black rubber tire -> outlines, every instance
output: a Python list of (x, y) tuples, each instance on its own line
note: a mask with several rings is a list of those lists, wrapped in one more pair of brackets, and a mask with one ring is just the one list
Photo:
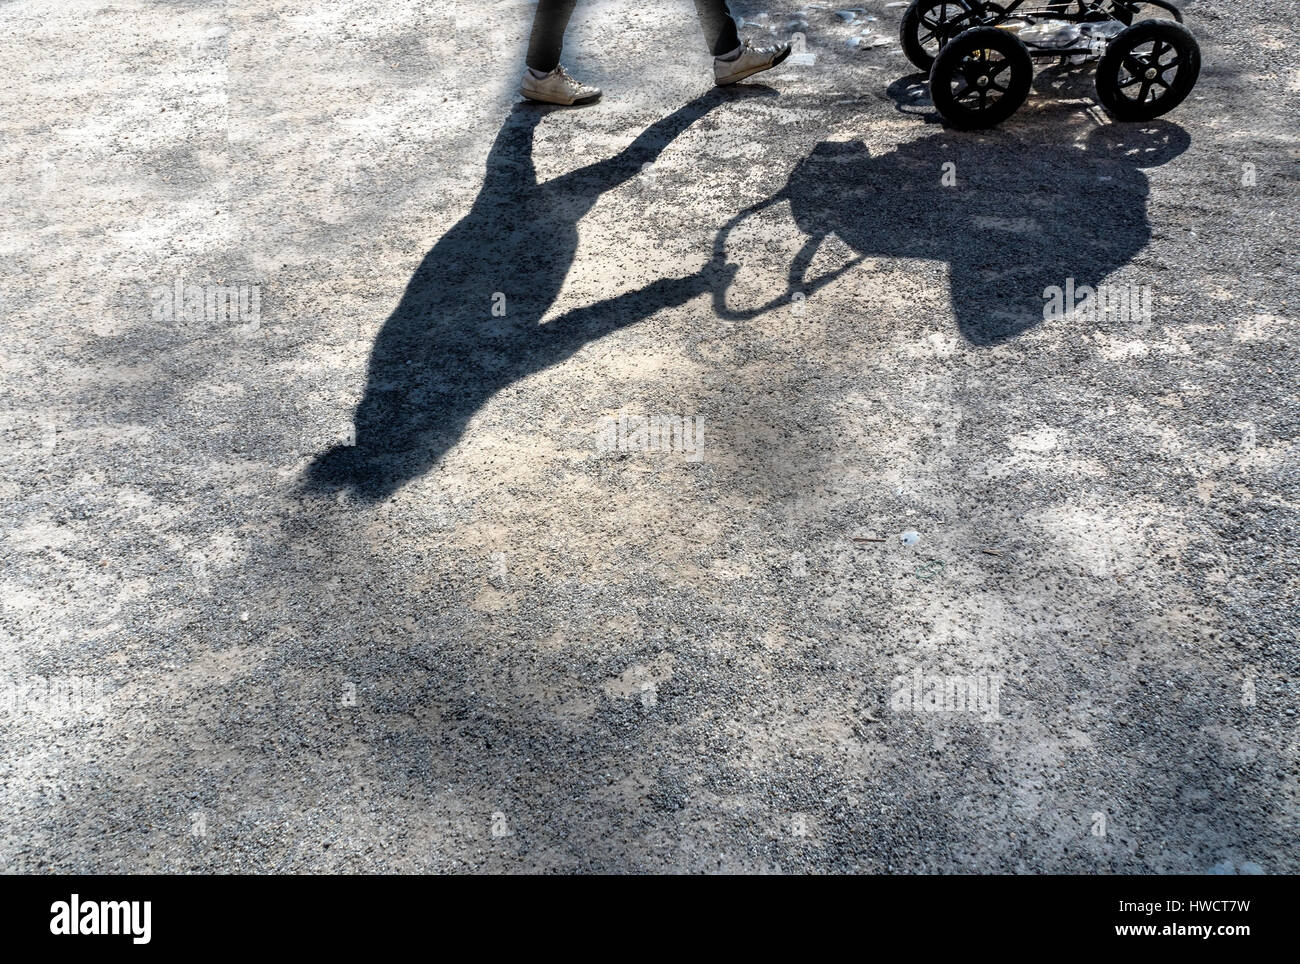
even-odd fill
[[(1097, 67), (1096, 85), (1099, 101), (1112, 116), (1121, 121), (1145, 121), (1164, 115), (1178, 106), (1190, 93), (1199, 75), (1201, 64), (1199, 45), (1189, 30), (1181, 24), (1166, 20), (1147, 20), (1132, 25), (1119, 33), (1110, 42)], [(1163, 93), (1150, 100), (1145, 99), (1153, 84), (1141, 78), (1138, 98), (1129, 97), (1125, 92), (1137, 75), (1137, 65), (1129, 59), (1134, 49), (1148, 42), (1153, 43), (1152, 53), (1160, 63), (1169, 47), (1177, 53), (1177, 61), (1169, 61), (1164, 70), (1177, 66), (1172, 82), (1166, 85)], [(1128, 81), (1120, 81), (1121, 67), (1129, 74)], [(1162, 70), (1158, 82), (1164, 85), (1164, 75)], [(1168, 48), (1159, 48), (1158, 44), (1167, 44)]]
[[(965, 130), (983, 129), (995, 126), (1008, 118), (1025, 102), (1033, 81), (1033, 61), (1024, 43), (1012, 33), (990, 26), (980, 26), (965, 31), (945, 45), (936, 58), (930, 74), (930, 90), (932, 102), (946, 122), (954, 128)], [(979, 93), (977, 103), (986, 104), (983, 109), (971, 109), (960, 102), (975, 84), (970, 84), (954, 94), (951, 84), (960, 77), (969, 80), (969, 68), (988, 61), (988, 51), (996, 51), (1005, 63), (1005, 67), (995, 67), (990, 77), (992, 90), (1000, 93), (999, 99), (989, 102), (985, 90)], [(1004, 87), (999, 87), (993, 78), (1000, 77), (1004, 72), (1008, 78)], [(983, 58), (967, 61), (971, 56), (983, 53)]]
[(970, 3), (965, 0), (914, 0), (905, 12), (900, 30), (900, 42), (903, 50), (909, 61), (922, 71), (929, 72), (932, 67), (935, 57), (924, 48), (920, 39), (922, 28), (921, 18), (922, 14), (945, 4), (949, 6), (958, 7), (968, 13), (970, 9)]

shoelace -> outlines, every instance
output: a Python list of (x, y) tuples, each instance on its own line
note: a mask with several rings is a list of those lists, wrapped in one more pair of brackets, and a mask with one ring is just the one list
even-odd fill
[(735, 59), (738, 60), (748, 52), (761, 56), (772, 56), (779, 49), (779, 45), (758, 46), (747, 40), (742, 42), (742, 49)]
[(556, 69), (557, 74), (569, 84), (575, 88), (581, 89), (583, 85), (568, 73), (566, 69), (560, 64)]

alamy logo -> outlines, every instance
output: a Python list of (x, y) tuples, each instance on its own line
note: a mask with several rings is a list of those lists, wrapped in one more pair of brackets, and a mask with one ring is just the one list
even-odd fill
[(1123, 323), (1151, 323), (1153, 295), (1150, 286), (1122, 285), (1076, 286), (1075, 278), (1069, 277), (1064, 286), (1048, 286), (1043, 293), (1045, 303), (1043, 311), (1044, 322), (1053, 322), (1071, 318), (1087, 323), (1092, 323), (1108, 317), (1113, 321)]
[(34, 677), (24, 680), (0, 680), (0, 718), (30, 716), (52, 724), (68, 724), (105, 715), (108, 704), (108, 694), (103, 680), (84, 677), (63, 677), (47, 678)]
[(81, 901), (75, 892), (68, 901), (58, 901), (52, 904), (50, 930), (53, 935), (131, 935), (135, 944), (149, 944), (151, 937), (151, 901)]
[(169, 324), (183, 322), (216, 326), (228, 326), (238, 324), (245, 333), (256, 331), (260, 325), (261, 292), (259, 285), (208, 285), (186, 284), (183, 274), (173, 284), (154, 287), (150, 296), (153, 303), (152, 319)]
[(597, 425), (597, 448), (599, 452), (669, 452), (683, 455), (688, 461), (699, 461), (703, 456), (704, 425), (702, 416), (683, 416), (665, 415), (635, 416), (602, 416)]
[(1000, 692), (1003, 678), (1000, 674), (964, 675), (943, 675), (927, 674), (917, 667), (911, 675), (901, 675), (894, 678), (891, 708), (896, 712), (961, 712), (982, 714), (985, 721), (1000, 719)]

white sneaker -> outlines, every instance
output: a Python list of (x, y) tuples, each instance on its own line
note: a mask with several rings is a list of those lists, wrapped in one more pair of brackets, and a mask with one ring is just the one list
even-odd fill
[(771, 68), (781, 63), (789, 56), (791, 49), (790, 44), (780, 44), (769, 47), (756, 47), (745, 41), (738, 56), (730, 60), (714, 59), (715, 84), (720, 85), (729, 85), (751, 75)]
[(525, 97), (538, 102), (568, 106), (578, 103), (586, 103), (597, 99), (603, 94), (599, 88), (581, 83), (571, 76), (561, 64), (539, 80), (531, 70), (526, 69), (518, 91)]

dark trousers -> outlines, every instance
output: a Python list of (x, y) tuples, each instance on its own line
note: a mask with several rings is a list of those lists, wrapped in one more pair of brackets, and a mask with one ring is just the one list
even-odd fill
[[(526, 62), (528, 67), (541, 72), (550, 72), (559, 64), (563, 37), (577, 0), (540, 0), (532, 29)], [(711, 52), (715, 57), (729, 52), (741, 44), (735, 23), (730, 14), (725, 0), (694, 0), (698, 16)]]

